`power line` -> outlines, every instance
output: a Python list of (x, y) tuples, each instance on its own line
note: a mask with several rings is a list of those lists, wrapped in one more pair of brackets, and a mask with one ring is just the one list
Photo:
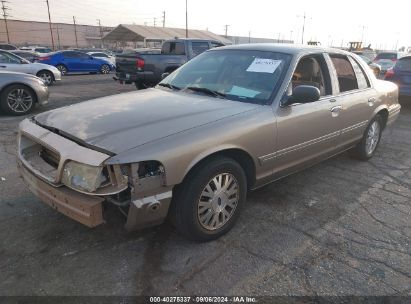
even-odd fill
[(7, 36), (7, 40), (10, 45), (9, 29), (8, 31), (7, 17), (9, 16), (6, 11), (11, 9), (9, 9), (9, 8), (5, 6), (5, 3), (9, 1), (1, 0), (2, 8), (1, 8), (3, 12), (3, 16), (5, 24)]

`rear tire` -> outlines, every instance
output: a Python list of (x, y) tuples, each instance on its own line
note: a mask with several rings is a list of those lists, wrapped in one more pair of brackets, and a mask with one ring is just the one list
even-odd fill
[(33, 109), (36, 99), (34, 92), (28, 87), (20, 84), (15, 84), (17, 85), (12, 85), (8, 87), (1, 93), (0, 98), (0, 107), (5, 113), (14, 115), (18, 116), (27, 114)]
[(228, 232), (234, 225), (246, 200), (247, 186), (246, 176), (241, 166), (235, 161), (229, 158), (223, 157), (216, 157), (202, 163), (190, 173), (186, 177), (183, 183), (174, 189), (172, 203), (170, 209), (170, 216), (172, 222), (180, 233), (193, 240), (198, 241), (208, 241), (216, 239)]
[(147, 88), (147, 85), (142, 82), (135, 82), (135, 87), (136, 85), (137, 90), (142, 90)]
[(66, 66), (62, 64), (58, 64), (57, 66), (56, 64), (56, 68), (60, 71), (62, 75), (66, 75), (68, 72), (68, 70)]
[(103, 74), (109, 74), (111, 70), (110, 66), (106, 64), (103, 64), (100, 69), (100, 73)]
[(382, 117), (377, 114), (370, 122), (365, 131), (362, 139), (350, 152), (351, 156), (360, 160), (366, 161), (373, 157), (378, 147), (384, 126)]

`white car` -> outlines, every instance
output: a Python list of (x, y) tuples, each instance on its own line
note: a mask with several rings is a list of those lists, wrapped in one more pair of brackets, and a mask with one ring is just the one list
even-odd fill
[(0, 49), (0, 71), (9, 71), (25, 73), (34, 75), (42, 79), (46, 85), (52, 85), (56, 81), (61, 81), (61, 72), (55, 67), (50, 65), (39, 63), (33, 63), (23, 58), (9, 52)]
[(27, 47), (21, 47), (20, 50), (30, 51), (38, 53), (44, 54), (52, 52), (52, 50), (50, 48), (38, 46), (31, 46)]
[(112, 56), (104, 52), (88, 52), (87, 54), (91, 55), (90, 56), (105, 60), (115, 65), (115, 56)]

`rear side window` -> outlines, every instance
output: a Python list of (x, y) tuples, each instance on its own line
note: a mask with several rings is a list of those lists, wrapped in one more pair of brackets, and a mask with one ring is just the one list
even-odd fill
[(209, 45), (208, 42), (192, 42), (192, 48), (193, 56), (196, 56), (200, 54), (209, 49)]
[(334, 66), (338, 78), (339, 88), (341, 93), (344, 92), (358, 89), (358, 85), (356, 75), (352, 66), (347, 56), (339, 55), (332, 55), (331, 53), (330, 57)]
[(405, 57), (407, 58), (402, 58), (396, 63), (395, 68), (396, 70), (405, 71), (411, 71), (411, 57)]
[(352, 65), (357, 79), (358, 87), (360, 89), (365, 89), (369, 87), (370, 87), (369, 81), (363, 70), (355, 60), (351, 57), (349, 57), (349, 59)]
[(397, 54), (395, 53), (380, 53), (376, 56), (376, 60), (383, 59), (388, 59), (390, 60), (397, 59)]
[(180, 55), (184, 55), (185, 53), (185, 48), (184, 43), (178, 42), (167, 42), (163, 44), (163, 45), (161, 53), (164, 54)]

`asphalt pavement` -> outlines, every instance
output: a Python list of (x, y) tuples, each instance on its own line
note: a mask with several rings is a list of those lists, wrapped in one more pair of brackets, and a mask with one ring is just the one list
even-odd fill
[[(114, 208), (108, 210), (109, 216), (106, 224), (90, 229), (61, 215), (39, 201), (27, 188), (17, 173), (15, 159), (16, 128), (22, 117), (9, 117), (0, 114), (0, 295), (226, 295), (411, 295), (411, 100), (405, 100), (399, 119), (383, 133), (380, 146), (374, 158), (367, 162), (353, 160), (347, 154), (343, 154), (253, 192), (249, 193), (246, 207), (233, 230), (219, 240), (207, 243), (193, 243), (178, 235), (170, 224), (130, 233), (123, 230), (124, 217)], [(77, 75), (64, 77), (62, 83), (50, 88), (50, 102), (45, 108), (37, 108), (36, 112), (72, 104), (93, 98), (135, 90), (134, 86), (115, 83), (109, 75)]]

